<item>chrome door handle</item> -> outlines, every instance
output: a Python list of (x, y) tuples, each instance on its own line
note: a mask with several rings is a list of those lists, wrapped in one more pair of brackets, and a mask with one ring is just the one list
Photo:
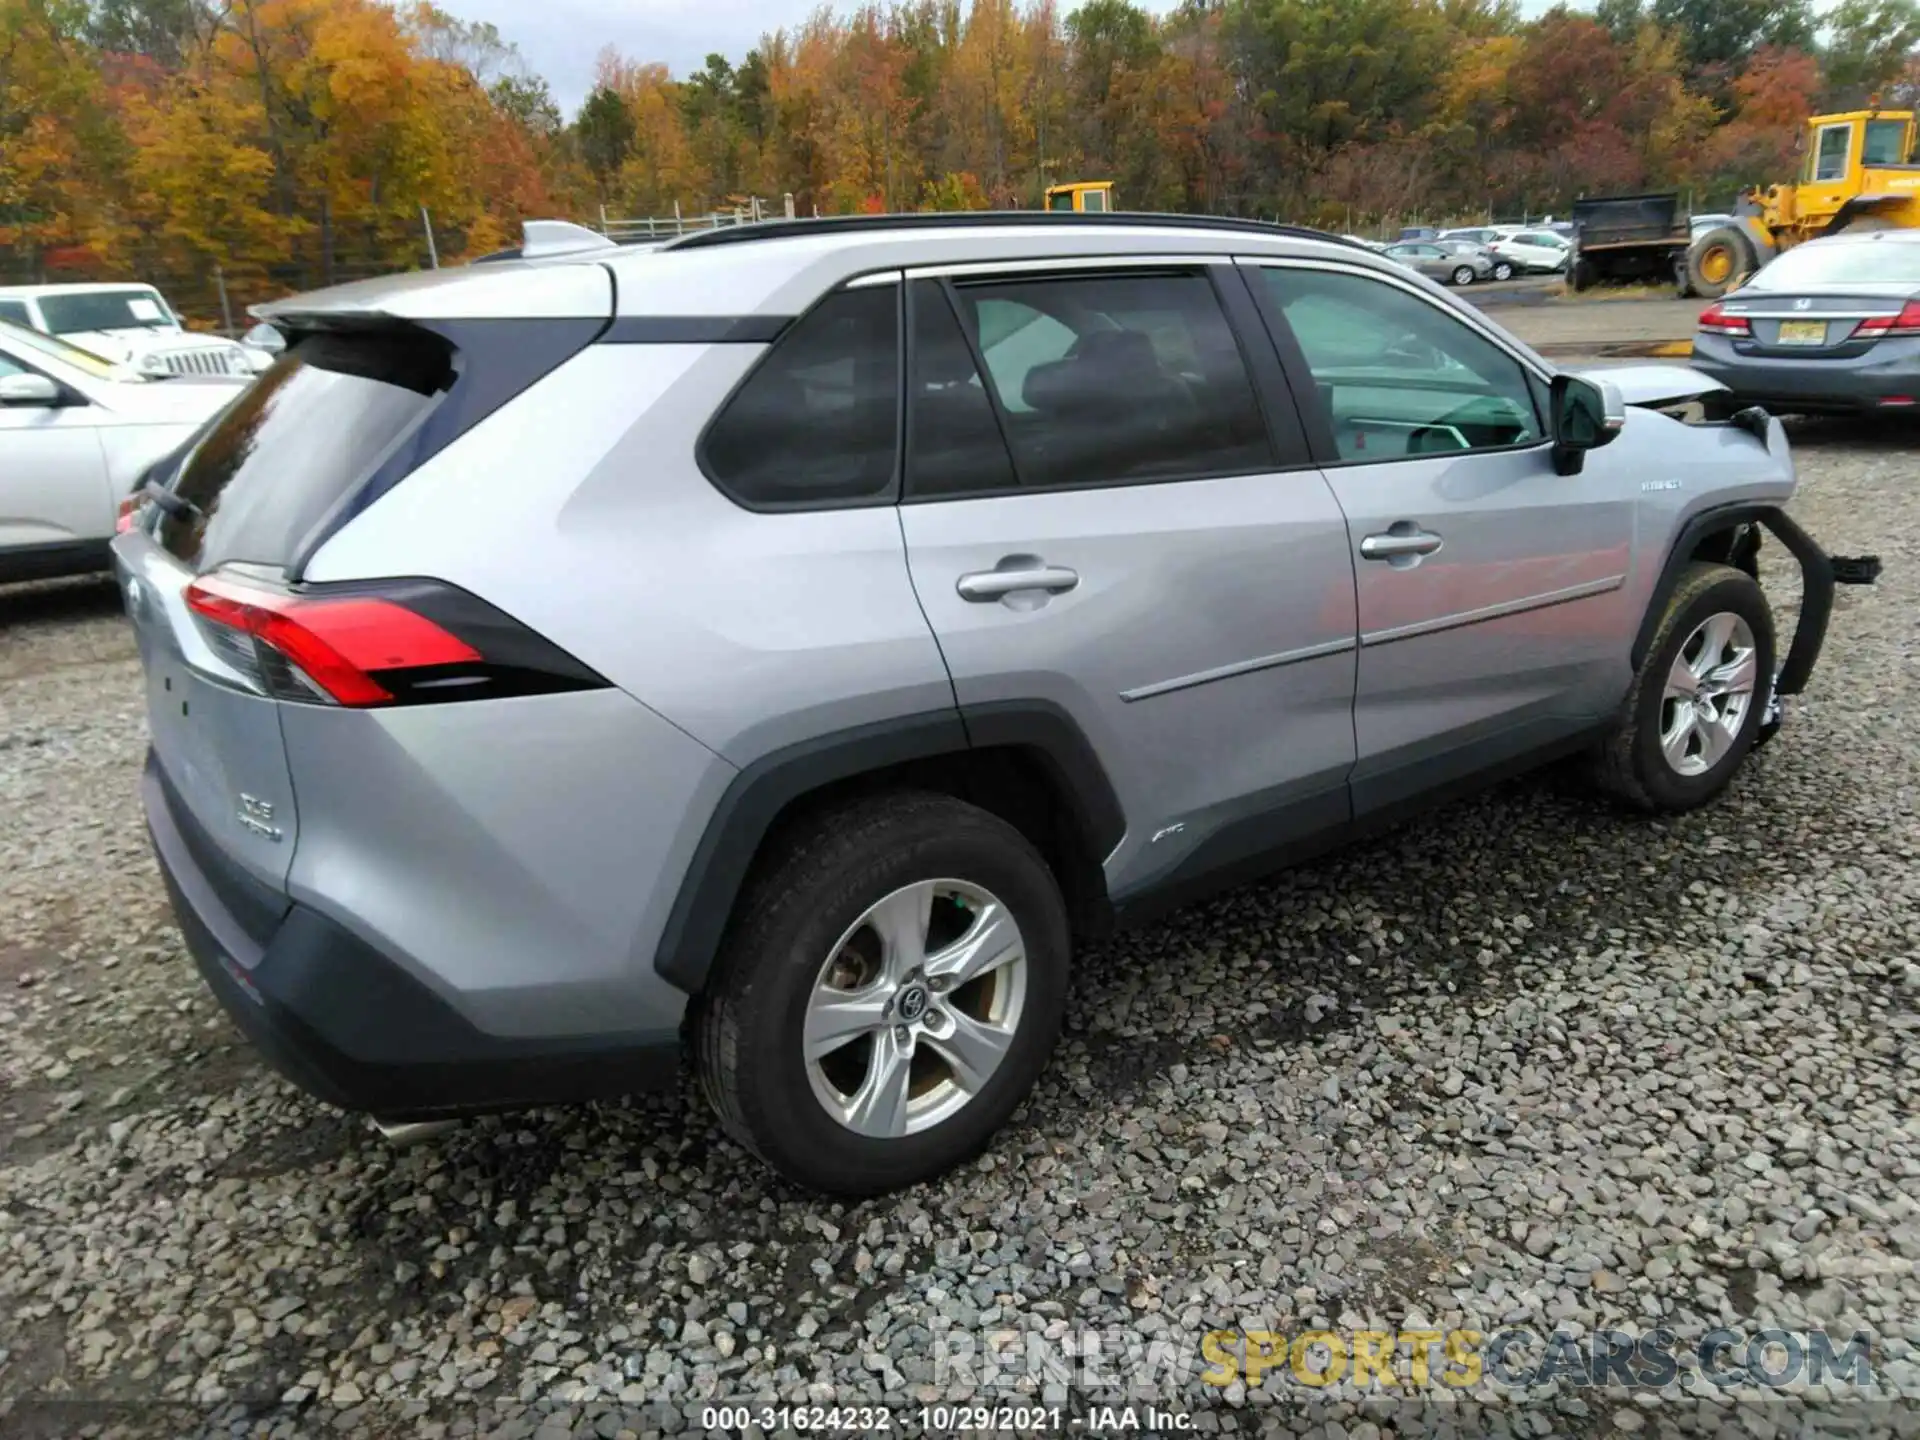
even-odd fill
[(1056, 594), (1072, 590), (1080, 582), (1076, 571), (1064, 567), (1037, 565), (1028, 568), (982, 571), (962, 575), (955, 585), (960, 597), (971, 602), (991, 602), (1021, 591), (1038, 590)]
[(1443, 543), (1442, 537), (1410, 526), (1404, 529), (1397, 525), (1387, 532), (1366, 536), (1359, 547), (1362, 557), (1371, 560), (1390, 560), (1401, 557), (1429, 555), (1439, 550)]

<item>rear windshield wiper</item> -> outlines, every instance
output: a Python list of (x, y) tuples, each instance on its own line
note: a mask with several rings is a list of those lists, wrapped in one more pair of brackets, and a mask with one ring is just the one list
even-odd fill
[(186, 522), (202, 518), (203, 513), (199, 507), (170, 489), (164, 488), (154, 482), (150, 481), (137, 492), (152, 503), (171, 519)]

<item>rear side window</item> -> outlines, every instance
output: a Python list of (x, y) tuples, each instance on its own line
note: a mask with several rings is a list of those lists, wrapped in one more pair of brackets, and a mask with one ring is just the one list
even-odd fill
[(1162, 272), (969, 282), (953, 291), (967, 335), (981, 355), (1022, 489), (1053, 489), (1249, 472), (1273, 467), (1273, 456), (1248, 369), (1211, 282), (1204, 274)]
[(1011, 489), (1017, 484), (1003, 436), (971, 350), (940, 282), (929, 280), (915, 281), (911, 301), (913, 345), (909, 395), (909, 439), (906, 493), (913, 497), (988, 493)]
[(0, 300), (0, 319), (25, 327), (31, 327), (31, 319), (25, 302), (12, 300)]
[(710, 424), (700, 451), (705, 473), (733, 499), (752, 508), (786, 509), (850, 504), (893, 497), (898, 466), (900, 385), (899, 286), (890, 283), (834, 293), (806, 314), (771, 349)]
[(306, 538), (423, 418), (453, 381), (452, 348), (424, 331), (309, 336), (290, 348), (212, 424), (189, 455), (172, 490), (194, 508), (190, 513), (163, 516), (156, 535), (167, 552), (202, 570), (232, 561), (285, 567)]

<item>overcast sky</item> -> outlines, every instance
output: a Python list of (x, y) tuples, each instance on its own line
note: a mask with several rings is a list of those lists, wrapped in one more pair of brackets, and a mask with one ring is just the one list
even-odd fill
[[(596, 56), (609, 42), (634, 61), (663, 61), (679, 77), (702, 67), (706, 54), (717, 51), (736, 63), (766, 32), (799, 24), (816, 8), (820, 0), (439, 0), (442, 8), (466, 20), (491, 22), (522, 54), (532, 69), (547, 80), (557, 100), (570, 117), (590, 89)], [(1534, 14), (1547, 9), (1552, 0), (1522, 0), (1522, 10)], [(1160, 11), (1170, 8), (1172, 0), (1145, 0), (1145, 8)]]

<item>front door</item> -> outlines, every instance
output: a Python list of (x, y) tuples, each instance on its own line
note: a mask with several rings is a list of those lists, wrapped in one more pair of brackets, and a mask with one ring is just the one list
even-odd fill
[(1356, 570), (1360, 640), (1355, 716), (1354, 805), (1362, 815), (1584, 733), (1625, 693), (1631, 625), (1624, 587), (1632, 562), (1635, 493), (1598, 450), (1581, 476), (1556, 474), (1547, 437), (1545, 379), (1465, 316), (1395, 280), (1351, 268), (1288, 263), (1254, 268), (1284, 353), (1298, 371), (1329, 480), (1348, 522)]
[(937, 636), (970, 727), (1000, 701), (1049, 701), (1077, 725), (1100, 755), (1124, 812), (1125, 836), (1106, 862), (1109, 890), (1123, 905), (1132, 894), (1257, 861), (1301, 833), (1347, 819), (1346, 777), (1353, 761), (1354, 585), (1345, 524), (1331, 489), (1306, 455), (1295, 411), (1262, 405), (1251, 364), (1277, 370), (1271, 353), (1244, 352), (1228, 304), (1257, 332), (1259, 320), (1229, 264), (1094, 262), (1082, 269), (916, 277), (911, 286), (908, 462), (901, 516), (915, 590)]
[[(84, 403), (60, 405), (0, 405), (0, 504), (0, 550), (111, 539), (115, 505), (97, 425), (98, 412)], [(0, 353), (0, 378), (29, 373), (24, 365)]]

